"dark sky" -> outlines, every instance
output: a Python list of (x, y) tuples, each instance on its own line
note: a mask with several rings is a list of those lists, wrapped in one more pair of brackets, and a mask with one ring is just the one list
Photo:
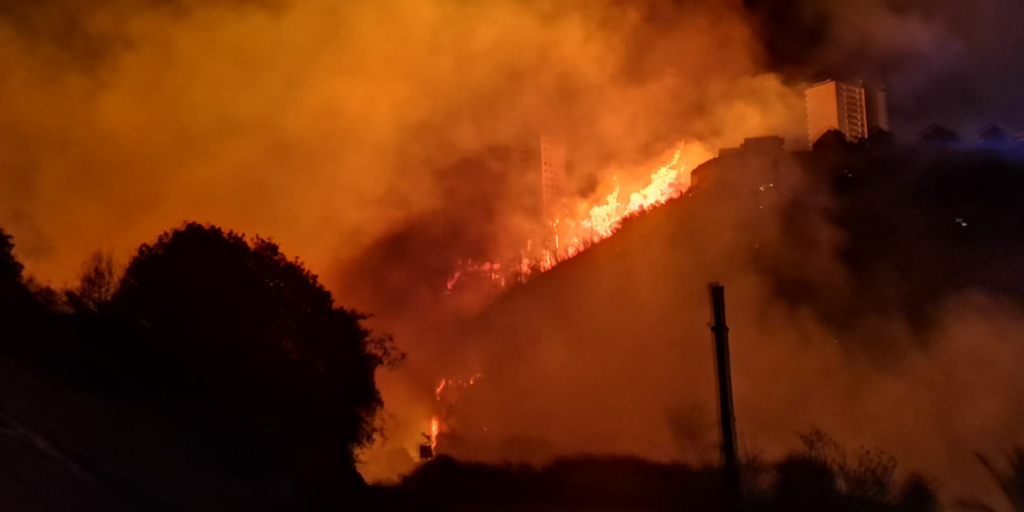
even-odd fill
[(826, 75), (857, 75), (882, 81), (890, 87), (890, 107), (896, 130), (907, 137), (932, 121), (952, 125), (969, 134), (988, 121), (1016, 131), (1024, 130), (1024, 67), (1022, 63), (1024, 3), (1018, 0), (990, 0), (979, 2), (964, 2), (949, 0), (743, 0), (743, 4), (752, 15), (771, 67), (794, 79), (812, 79)]

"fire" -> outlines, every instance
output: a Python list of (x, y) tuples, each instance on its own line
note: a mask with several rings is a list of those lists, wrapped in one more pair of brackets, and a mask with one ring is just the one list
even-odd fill
[(650, 176), (650, 183), (639, 190), (630, 194), (628, 203), (624, 204), (620, 201), (621, 187), (617, 187), (601, 201), (588, 209), (588, 218), (580, 221), (567, 218), (552, 222), (555, 238), (554, 251), (545, 251), (537, 266), (543, 273), (561, 262), (574, 257), (585, 250), (591, 245), (608, 238), (620, 229), (623, 221), (633, 215), (656, 208), (681, 195), (688, 185), (681, 180), (683, 168), (679, 163), (682, 152), (682, 145), (673, 154), (671, 161), (652, 172)]
[(614, 191), (607, 196), (605, 203), (594, 206), (590, 211), (590, 217), (589, 221), (583, 221), (585, 226), (589, 225), (592, 229), (594, 238), (604, 239), (611, 236), (618, 228), (622, 220), (622, 216), (619, 212), (620, 205), (618, 201), (618, 197), (620, 190), (617, 186)]
[(436, 449), (437, 439), (440, 429), (440, 420), (436, 415), (431, 418), (431, 427), (430, 444), (432, 449)]
[[(618, 186), (606, 199), (605, 203), (591, 207), (589, 224), (594, 230), (594, 242), (608, 238), (620, 228), (623, 220), (628, 217), (643, 211), (648, 211), (677, 197), (684, 191), (679, 179), (680, 169), (676, 169), (682, 149), (676, 149), (671, 162), (659, 168), (651, 174), (651, 183), (638, 191), (630, 194), (629, 202), (625, 207), (618, 201), (620, 190)], [(585, 220), (584, 225), (589, 223)]]
[(650, 182), (638, 190), (629, 194), (628, 201), (623, 203), (622, 186), (617, 186), (601, 201), (578, 210), (580, 214), (574, 216), (567, 213), (563, 218), (550, 220), (547, 229), (546, 241), (538, 244), (533, 240), (526, 241), (517, 261), (513, 260), (506, 265), (488, 262), (480, 263), (469, 260), (457, 262), (446, 283), (446, 294), (450, 294), (458, 283), (472, 277), (478, 282), (489, 283), (494, 290), (493, 296), (505, 289), (508, 282), (524, 283), (535, 273), (548, 271), (562, 262), (577, 256), (592, 245), (610, 237), (620, 229), (624, 220), (639, 213), (656, 208), (681, 195), (689, 185), (683, 179), (684, 168), (680, 163), (683, 148), (681, 144), (674, 152), (670, 161), (654, 170), (650, 175)]
[[(562, 262), (579, 255), (593, 244), (609, 238), (620, 229), (625, 219), (660, 206), (682, 195), (688, 185), (681, 177), (684, 168), (679, 163), (682, 151), (682, 145), (674, 153), (671, 161), (655, 169), (650, 175), (650, 183), (629, 194), (626, 204), (621, 201), (622, 188), (618, 186), (600, 202), (578, 210), (581, 214), (575, 218), (567, 214), (564, 218), (551, 220), (546, 241), (539, 244), (532, 240), (527, 240), (518, 260), (504, 266), (499, 263), (477, 263), (470, 260), (458, 261), (455, 269), (449, 276), (446, 293), (450, 293), (458, 282), (472, 277), (505, 288), (507, 282), (524, 282), (536, 272), (545, 272)], [(434, 389), (436, 414), (430, 420), (430, 443), (432, 448), (436, 448), (439, 434), (450, 428), (450, 406), (456, 402), (462, 391), (476, 383), (483, 375), (477, 374), (466, 379), (442, 378)]]
[(436, 449), (439, 434), (445, 430), (442, 420), (448, 413), (448, 407), (457, 401), (461, 392), (474, 384), (483, 377), (483, 374), (478, 373), (466, 379), (452, 379), (442, 378), (435, 388), (435, 400), (437, 403), (437, 413), (431, 417), (430, 424), (430, 444), (432, 449)]
[(446, 293), (451, 291), (458, 282), (462, 279), (473, 276), (479, 277), (499, 285), (501, 288), (505, 288), (505, 278), (502, 273), (502, 267), (500, 263), (485, 262), (483, 263), (476, 263), (471, 260), (464, 261), (460, 260), (456, 263), (456, 269), (449, 276), (446, 285), (447, 289)]

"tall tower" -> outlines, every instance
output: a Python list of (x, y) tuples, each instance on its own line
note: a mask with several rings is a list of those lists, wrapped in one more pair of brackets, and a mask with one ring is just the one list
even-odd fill
[(889, 129), (886, 91), (884, 87), (874, 85), (866, 87), (861, 80), (846, 82), (828, 80), (814, 85), (806, 91), (809, 141), (811, 145), (824, 134), (831, 130), (838, 130), (844, 134), (848, 140), (855, 141), (868, 136), (872, 128)]
[(561, 217), (566, 185), (566, 147), (561, 140), (547, 133), (542, 133), (540, 137), (540, 157), (542, 213), (544, 222), (550, 222)]

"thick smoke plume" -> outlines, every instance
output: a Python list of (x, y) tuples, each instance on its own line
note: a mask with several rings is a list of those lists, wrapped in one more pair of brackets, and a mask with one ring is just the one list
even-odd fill
[(271, 233), (317, 268), (335, 271), (383, 234), (448, 201), (437, 172), (497, 148), (534, 143), (542, 129), (562, 132), (581, 175), (599, 175), (609, 163), (650, 158), (683, 139), (732, 144), (751, 134), (798, 130), (800, 98), (760, 67), (756, 41), (734, 5), (682, 9), (582, 2), (562, 3), (503, 1), (480, 4), (440, 0), (409, 2), (105, 2), (101, 5), (55, 0), (47, 2), (18, 2), (0, 11), (0, 63), (5, 72), (0, 84), (3, 198), (0, 219), (19, 239), (19, 252), (33, 274), (58, 284), (72, 279), (81, 259), (99, 247), (122, 253), (183, 218), (212, 221), (250, 232)]
[[(531, 234), (537, 168), (520, 154), (534, 149), (540, 132), (557, 133), (569, 147), (571, 193), (583, 200), (604, 194), (618, 180), (640, 179), (680, 140), (691, 141), (690, 167), (749, 136), (780, 134), (798, 144), (804, 136), (802, 85), (826, 73), (859, 74), (888, 83), (901, 135), (934, 120), (967, 127), (982, 121), (1020, 122), (1024, 77), (1011, 61), (1022, 32), (1006, 24), (1022, 18), (1015, 0), (998, 0), (990, 11), (951, 1), (613, 1), (441, 0), (350, 2), (319, 0), (130, 1), (8, 0), (0, 8), (0, 224), (16, 237), (18, 256), (38, 280), (71, 284), (82, 260), (98, 248), (125, 257), (136, 245), (189, 218), (271, 236), (319, 271), (345, 304), (375, 313), (378, 326), (392, 332), (410, 357), (403, 371), (382, 376), (390, 440), (406, 453), (430, 417), (437, 378), (468, 376), (502, 354), (453, 335), (461, 309), (442, 295), (454, 261), (516, 251)], [(592, 440), (574, 435), (573, 425), (604, 425), (596, 432), (634, 432), (632, 425), (681, 423), (693, 410), (688, 395), (709, 396), (705, 354), (695, 350), (692, 370), (678, 377), (666, 335), (703, 324), (703, 298), (691, 290), (679, 305), (696, 323), (669, 319), (662, 310), (640, 307), (672, 299), (677, 289), (657, 286), (665, 267), (678, 274), (715, 260), (693, 246), (693, 261), (678, 261), (673, 251), (654, 249), (635, 290), (647, 292), (615, 332), (587, 333), (613, 353), (556, 343), (560, 330), (589, 323), (570, 308), (552, 311), (550, 322), (533, 324), (536, 358), (508, 359), (552, 377), (549, 388), (512, 369), (483, 377), (503, 383), (489, 400), (475, 404), (482, 419), (501, 419), (499, 431), (515, 437), (537, 423), (515, 425), (515, 394), (547, 398), (566, 450), (608, 447), (649, 455), (664, 449), (671, 436)], [(731, 266), (742, 301), (736, 311), (763, 311), (767, 318), (737, 319), (737, 339), (769, 324), (793, 335), (748, 353), (763, 357), (775, 385), (762, 389), (737, 387), (738, 399), (770, 445), (820, 416), (794, 416), (793, 425), (770, 421), (797, 408), (788, 393), (846, 368), (850, 356), (823, 347), (805, 351), (798, 341), (827, 331), (812, 314), (789, 308), (772, 317), (776, 292), (751, 275), (746, 261)], [(850, 369), (851, 397), (885, 394), (893, 401), (867, 408), (863, 418), (884, 418), (905, 404), (892, 389), (913, 396), (942, 367), (981, 387), (964, 366), (949, 367), (965, 349), (963, 332), (1012, 333), (1014, 323), (988, 322), (988, 315), (1016, 318), (1013, 308), (983, 297), (954, 305), (930, 352), (915, 355), (894, 389)], [(815, 210), (816, 257), (792, 259), (794, 265), (813, 265), (822, 282), (845, 279), (831, 252), (841, 245), (841, 234), (829, 225), (826, 204)], [(626, 416), (612, 406), (663, 387), (689, 390), (669, 409), (657, 401)], [(592, 276), (587, 301), (624, 292)], [(653, 336), (649, 352), (601, 343), (634, 334), (639, 343)], [(979, 431), (1004, 423), (1003, 409), (978, 412)], [(903, 332), (903, 320), (881, 319), (876, 332)], [(613, 356), (627, 367), (621, 374), (604, 372)], [(508, 341), (499, 336), (472, 340), (492, 347)], [(922, 407), (920, 415), (942, 415), (942, 406)], [(562, 390), (596, 383), (587, 395)], [(879, 437), (919, 438), (880, 429)], [(742, 357), (736, 373), (755, 372)], [(381, 463), (381, 475), (400, 464)], [(972, 428), (957, 422), (951, 433)], [(602, 302), (588, 311), (607, 312)], [(842, 426), (822, 424), (844, 435)]]
[(1024, 129), (1024, 69), (1017, 64), (1019, 51), (1024, 43), (1024, 34), (1015, 27), (1024, 14), (1024, 4), (1014, 0), (993, 0), (983, 7), (954, 0), (742, 0), (753, 17), (755, 29), (769, 57), (771, 68), (792, 79), (813, 80), (826, 76), (859, 76), (886, 84), (889, 88), (894, 127), (898, 134), (912, 140), (920, 129), (935, 121), (959, 129), (967, 135), (990, 122), (1017, 130)]
[[(751, 451), (777, 456), (798, 446), (798, 434), (817, 426), (850, 446), (884, 450), (898, 457), (902, 471), (920, 471), (939, 482), (945, 498), (976, 495), (998, 504), (998, 493), (974, 452), (995, 453), (1023, 441), (1017, 428), (1024, 416), (1020, 393), (1024, 384), (1016, 369), (1024, 354), (1024, 310), (1019, 279), (988, 279), (1016, 268), (1023, 250), (1004, 241), (1021, 221), (1004, 207), (1015, 203), (992, 192), (993, 182), (1024, 191), (1017, 165), (999, 176), (985, 176), (967, 184), (962, 172), (944, 175), (935, 165), (916, 175), (910, 160), (876, 162), (877, 169), (842, 171), (836, 178), (881, 196), (863, 212), (842, 212), (867, 199), (833, 196), (820, 163), (803, 172), (797, 157), (740, 157), (719, 160), (707, 172), (736, 177), (750, 189), (758, 169), (773, 169), (775, 188), (713, 195), (706, 188), (628, 223), (616, 236), (506, 296), (455, 334), (446, 354), (455, 378), (482, 372), (485, 376), (447, 408), (450, 436), (442, 437), (441, 448), (459, 457), (544, 463), (554, 456), (581, 453), (637, 454), (660, 460), (715, 461), (715, 395), (706, 283), (715, 279), (727, 285), (735, 394), (741, 442)], [(956, 223), (950, 210), (975, 219), (965, 226)], [(945, 198), (928, 187), (958, 193)]]

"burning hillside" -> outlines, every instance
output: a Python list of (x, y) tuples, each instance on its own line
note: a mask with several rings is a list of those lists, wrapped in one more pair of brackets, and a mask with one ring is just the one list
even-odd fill
[[(650, 181), (633, 192), (620, 195), (622, 188), (616, 175), (611, 178), (614, 188), (610, 193), (591, 199), (575, 197), (559, 198), (554, 218), (546, 219), (542, 217), (538, 219), (537, 240), (529, 239), (523, 242), (517, 258), (505, 255), (494, 262), (477, 262), (471, 259), (456, 261), (445, 284), (447, 292), (456, 291), (461, 281), (473, 280), (499, 290), (516, 283), (524, 283), (536, 274), (548, 271), (558, 264), (574, 257), (593, 245), (611, 236), (620, 229), (624, 220), (656, 208), (682, 195), (689, 186), (689, 170), (679, 161), (684, 148), (680, 145), (672, 154), (671, 160), (655, 169), (650, 175)], [(691, 152), (691, 164), (699, 164), (704, 159), (696, 160), (705, 151)], [(481, 308), (487, 304), (477, 304)]]
[[(190, 392), (174, 405), (209, 404), (180, 414), (165, 410), (169, 436), (193, 430), (200, 445), (223, 451), (230, 470), (251, 471), (253, 489), (325, 503), (335, 498), (339, 474), (357, 486), (356, 453), (376, 440), (385, 457), (366, 454), (362, 475), (371, 480), (410, 470), (417, 443), (469, 458), (537, 460), (580, 450), (665, 458), (705, 456), (710, 379), (705, 348), (706, 281), (723, 281), (734, 299), (739, 420), (751, 443), (773, 449), (812, 422), (854, 441), (858, 432), (952, 481), (970, 481), (970, 450), (1019, 441), (1020, 308), (1024, 298), (1020, 167), (997, 152), (1013, 143), (1024, 115), (1020, 0), (990, 0), (984, 9), (955, 0), (373, 0), (7, 0), (0, 4), (0, 250), (15, 308), (0, 312), (13, 353), (42, 349), (38, 362), (75, 375), (84, 390), (94, 377), (148, 409), (166, 392)], [(846, 134), (827, 138), (817, 154), (785, 153), (809, 142), (805, 122), (812, 117)], [(163, 261), (152, 250), (181, 232), (206, 241)], [(160, 267), (138, 296), (130, 266), (147, 256), (175, 265)], [(957, 155), (978, 126), (989, 123), (990, 154)], [(942, 123), (923, 140), (946, 148), (892, 149), (929, 123)], [(833, 80), (808, 110), (806, 87), (825, 74)], [(169, 467), (160, 448), (139, 467)], [(377, 353), (335, 349), (343, 338)], [(225, 415), (213, 439), (202, 422)], [(312, 508), (253, 498), (269, 508)], [(754, 139), (710, 162), (712, 153)], [(354, 425), (343, 437), (332, 421)], [(336, 398), (354, 389), (363, 401)], [(152, 394), (136, 384), (153, 378)]]
[[(571, 453), (637, 454), (665, 461), (713, 455), (714, 412), (705, 283), (717, 279), (729, 286), (738, 426), (744, 443), (777, 454), (796, 445), (794, 433), (816, 425), (854, 442), (884, 448), (912, 467), (932, 467), (937, 477), (958, 483), (950, 492), (977, 491), (987, 478), (974, 460), (974, 449), (1012, 443), (1016, 437), (1006, 428), (1023, 414), (1006, 395), (1020, 386), (1004, 361), (1019, 358), (1020, 302), (1003, 304), (1006, 283), (992, 279), (1023, 253), (1006, 247), (1002, 256), (973, 252), (928, 253), (929, 245), (965, 235), (948, 210), (971, 210), (970, 202), (921, 203), (925, 217), (919, 224), (893, 224), (875, 215), (861, 216), (867, 202), (897, 198), (889, 194), (933, 194), (965, 187), (958, 175), (882, 174), (907, 161), (898, 153), (874, 162), (882, 169), (847, 167), (832, 175), (824, 155), (755, 156), (736, 154), (710, 162), (699, 172), (730, 173), (741, 186), (725, 190), (704, 188), (626, 222), (614, 236), (507, 295), (459, 331), (452, 360), (473, 361), (488, 377), (446, 408), (453, 427), (440, 434), (437, 451), (466, 459), (540, 461)], [(919, 272), (927, 273), (955, 260), (973, 270), (959, 280), (971, 286), (949, 284), (923, 304), (913, 292), (901, 300), (881, 292), (883, 269), (902, 264), (886, 255), (892, 247), (876, 240), (906, 240), (904, 259), (916, 259)], [(967, 407), (966, 417), (987, 417), (985, 428), (971, 421), (949, 423), (944, 405), (951, 388), (934, 385), (933, 372), (946, 372), (954, 382), (966, 382), (978, 367), (962, 364), (962, 355), (978, 335), (1000, 339), (991, 356), (977, 354), (976, 363), (992, 367), (994, 387), (974, 386), (956, 391), (953, 399)], [(1014, 229), (1013, 219), (998, 213), (973, 211), (995, 230)], [(758, 166), (770, 169), (785, 187), (760, 187)], [(907, 275), (895, 286), (919, 289), (930, 284)], [(859, 246), (857, 261), (846, 260), (841, 239)], [(922, 309), (930, 310), (928, 327), (921, 330), (916, 322)], [(886, 353), (889, 369), (865, 362)], [(1011, 174), (1000, 174), (1008, 187), (1022, 186)], [(763, 194), (786, 195), (775, 202), (758, 199)], [(909, 348), (917, 344), (931, 347), (926, 355)], [(931, 427), (940, 422), (951, 426), (939, 432)], [(973, 242), (983, 246), (994, 231)], [(1024, 297), (1019, 281), (1014, 301)], [(911, 165), (934, 166), (925, 158)], [(896, 184), (899, 191), (881, 189)]]

